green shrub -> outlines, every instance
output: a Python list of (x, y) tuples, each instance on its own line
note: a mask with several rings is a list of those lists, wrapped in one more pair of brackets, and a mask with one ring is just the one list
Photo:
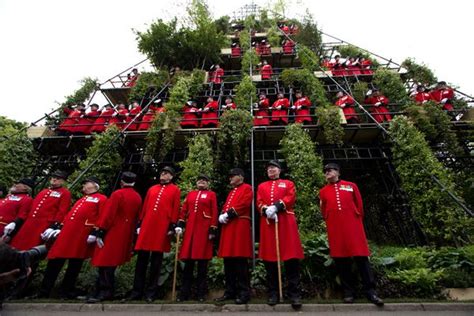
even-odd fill
[(335, 106), (327, 106), (325, 107), (317, 107), (316, 111), (318, 119), (318, 123), (321, 127), (322, 132), (326, 143), (331, 144), (337, 145), (339, 146), (343, 144), (343, 138), (345, 134), (343, 126), (341, 124), (341, 120), (339, 108)]
[(377, 88), (379, 88), (385, 96), (389, 98), (390, 102), (403, 104), (409, 100), (406, 89), (398, 73), (394, 71), (384, 68), (380, 68), (375, 71), (373, 82)]
[(414, 268), (407, 270), (397, 270), (389, 272), (387, 275), (390, 280), (399, 282), (403, 286), (407, 288), (409, 292), (405, 293), (410, 296), (423, 297), (432, 297), (440, 293), (440, 288), (437, 284), (440, 279), (442, 275), (442, 271), (434, 271), (428, 268)]
[(432, 70), (427, 67), (426, 65), (422, 64), (417, 64), (414, 59), (408, 58), (403, 61), (401, 66), (407, 69), (407, 76), (415, 82), (428, 86), (435, 84), (438, 81)]
[(403, 248), (399, 253), (394, 255), (395, 263), (395, 267), (401, 270), (406, 270), (422, 268), (427, 268), (428, 266), (426, 255), (426, 250), (422, 248)]
[[(131, 88), (128, 98), (130, 101), (135, 100), (139, 102), (143, 98), (150, 88), (158, 89), (157, 92), (169, 79), (168, 72), (163, 70), (159, 70), (156, 72), (144, 72), (140, 74), (137, 81), (135, 86)], [(126, 100), (121, 101), (126, 103)]]
[(312, 72), (320, 70), (319, 57), (312, 50), (305, 46), (300, 44), (301, 45), (297, 45), (297, 50), (298, 58), (300, 61), (302, 65), (302, 67)]
[(251, 77), (245, 74), (240, 83), (236, 86), (236, 90), (235, 101), (238, 109), (246, 111), (250, 111), (251, 104), (257, 101), (256, 96), (257, 92), (255, 84), (252, 81)]

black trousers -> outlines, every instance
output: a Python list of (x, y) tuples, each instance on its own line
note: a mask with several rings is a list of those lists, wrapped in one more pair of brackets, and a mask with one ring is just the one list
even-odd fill
[(100, 267), (98, 268), (97, 291), (96, 296), (104, 298), (112, 298), (114, 294), (115, 284), (115, 271), (117, 267)]
[(186, 300), (190, 298), (191, 294), (192, 285), (194, 277), (194, 267), (197, 262), (197, 275), (196, 279), (197, 289), (197, 294), (196, 292), (198, 298), (204, 298), (207, 293), (207, 276), (208, 264), (209, 260), (186, 260), (184, 269), (180, 293), (180, 299)]
[(366, 294), (370, 295), (375, 293), (375, 280), (374, 276), (368, 257), (359, 257), (334, 258), (336, 265), (337, 270), (340, 277), (344, 293), (344, 297), (354, 297), (355, 293), (355, 279), (352, 270), (352, 265), (353, 261), (355, 261), (362, 280), (363, 288)]
[[(286, 293), (289, 298), (292, 299), (301, 298), (300, 281), (300, 264), (298, 259), (289, 259), (291, 260), (284, 261), (284, 265), (287, 284)], [(267, 288), (269, 298), (270, 297), (279, 297), (278, 278), (278, 269), (277, 262), (263, 261), (266, 268)]]
[(235, 257), (237, 258), (231, 257), (233, 258), (224, 258), (225, 287), (225, 295), (231, 298), (236, 298), (249, 299), (250, 297), (249, 271), (248, 266), (248, 258)]
[(148, 279), (148, 286), (145, 293), (145, 297), (155, 299), (157, 296), (159, 287), (158, 283), (160, 274), (163, 257), (163, 252), (138, 251), (137, 260), (135, 269), (134, 282), (132, 293), (134, 295), (142, 296), (144, 292), (146, 283), (146, 272), (149, 262), (150, 264)]
[(72, 298), (75, 296), (75, 284), (78, 276), (81, 270), (84, 259), (63, 259), (59, 258), (60, 259), (50, 259), (47, 264), (40, 290), (40, 296), (49, 297), (58, 276), (66, 261), (68, 260), (68, 265), (62, 282), (61, 289), (61, 295), (65, 297)]

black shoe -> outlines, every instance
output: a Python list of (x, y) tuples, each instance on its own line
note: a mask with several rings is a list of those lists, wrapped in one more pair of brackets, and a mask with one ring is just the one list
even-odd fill
[(354, 297), (350, 296), (346, 297), (344, 297), (343, 302), (346, 304), (353, 304), (354, 302)]
[(135, 301), (140, 300), (142, 299), (142, 295), (136, 292), (132, 292), (129, 296), (123, 299), (122, 298), (122, 302)]
[(205, 296), (199, 296), (201, 297), (197, 297), (197, 301), (202, 303), (203, 302), (207, 301), (206, 300)]
[(235, 297), (230, 295), (224, 294), (224, 295), (220, 297), (215, 299), (216, 302), (222, 302), (227, 300), (231, 300), (235, 298)]
[(235, 304), (241, 305), (246, 304), (248, 303), (250, 299), (247, 297), (239, 297), (235, 299)]
[(177, 302), (181, 302), (188, 301), (189, 299), (189, 297), (185, 296), (178, 296), (176, 299)]
[(146, 297), (145, 301), (148, 303), (153, 303), (156, 299), (157, 298), (153, 296), (150, 296)]
[(377, 306), (382, 307), (380, 306), (384, 306), (384, 304), (383, 300), (379, 298), (376, 294), (372, 294), (368, 296), (368, 300)]
[(279, 301), (278, 296), (274, 295), (272, 295), (268, 297), (267, 302), (268, 305), (273, 306), (277, 305)]
[(302, 306), (301, 300), (300, 297), (294, 297), (296, 298), (291, 298), (291, 305), (293, 309), (297, 310), (301, 308)]

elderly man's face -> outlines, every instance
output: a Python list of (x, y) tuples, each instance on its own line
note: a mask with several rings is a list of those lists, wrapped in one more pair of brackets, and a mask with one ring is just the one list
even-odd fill
[(204, 179), (200, 179), (198, 180), (197, 181), (197, 186), (198, 190), (204, 190), (208, 189), (209, 185), (209, 182)]
[(160, 183), (169, 183), (173, 178), (172, 174), (170, 172), (166, 171), (162, 171), (160, 174)]
[(280, 168), (276, 167), (276, 166), (271, 165), (267, 167), (267, 174), (270, 179), (275, 179), (279, 178), (279, 176), (281, 172)]
[(93, 182), (88, 182), (84, 183), (82, 188), (82, 192), (87, 195), (90, 194), (97, 192), (97, 184), (96, 184)]
[(324, 172), (325, 177), (327, 182), (334, 182), (338, 181), (339, 177), (339, 171), (335, 169), (326, 169)]
[(51, 177), (50, 181), (50, 185), (51, 187), (56, 188), (63, 186), (65, 182), (65, 180), (61, 178)]

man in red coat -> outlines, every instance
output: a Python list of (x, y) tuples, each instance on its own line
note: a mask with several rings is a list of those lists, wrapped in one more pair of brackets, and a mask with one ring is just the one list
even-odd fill
[(94, 230), (89, 237), (92, 241), (96, 237), (96, 247), (91, 262), (93, 266), (98, 267), (98, 274), (97, 287), (95, 295), (87, 300), (88, 304), (113, 299), (115, 278), (115, 271), (118, 266), (122, 265), (130, 260), (132, 253), (132, 244), (135, 231), (142, 202), (142, 198), (134, 189), (136, 178), (136, 174), (131, 172), (123, 172), (121, 178), (120, 184), (121, 188), (112, 193), (110, 197), (107, 201)]
[(201, 119), (201, 123), (200, 126), (206, 128), (212, 128), (217, 127), (218, 123), (218, 111), (219, 107), (218, 102), (213, 99), (212, 97), (208, 97), (207, 101), (208, 103), (201, 110), (202, 115)]
[(442, 106), (443, 110), (450, 111), (454, 109), (453, 105), (454, 95), (454, 91), (452, 88), (448, 87), (445, 81), (440, 81), (437, 85), (435, 89), (431, 92), (431, 96), (434, 101), (440, 103)]
[(48, 262), (38, 297), (49, 297), (51, 291), (59, 274), (68, 259), (68, 265), (62, 282), (61, 291), (61, 296), (67, 298), (76, 298), (75, 284), (85, 259), (90, 258), (93, 252), (96, 239), (89, 236), (93, 229), (99, 216), (103, 210), (107, 198), (105, 195), (98, 193), (100, 187), (98, 178), (90, 177), (84, 180), (82, 190), (84, 196), (77, 201), (65, 217), (60, 227), (56, 229), (48, 236), (48, 240), (56, 238), (47, 256)]
[(178, 219), (180, 203), (180, 190), (172, 181), (175, 175), (174, 169), (169, 166), (166, 166), (160, 170), (160, 183), (151, 187), (148, 191), (139, 218), (140, 226), (137, 230), (138, 238), (135, 246), (135, 250), (138, 255), (135, 270), (133, 289), (131, 294), (128, 300), (137, 300), (141, 298), (145, 289), (146, 273), (147, 267), (150, 261), (150, 275), (148, 276), (149, 284), (145, 294), (147, 302), (153, 302), (157, 297), (159, 286), (158, 284), (163, 256), (163, 252), (169, 252), (171, 248), (171, 240), (170, 236), (174, 234), (175, 225)]
[(342, 108), (347, 123), (352, 124), (357, 124), (359, 121), (356, 110), (355, 110), (354, 106), (355, 102), (353, 98), (352, 97), (348, 95), (344, 95), (344, 93), (340, 91), (336, 94), (336, 100), (335, 105), (341, 108)]
[(241, 57), (241, 48), (239, 44), (240, 43), (233, 43), (231, 46), (231, 57), (233, 58), (237, 58)]
[(325, 177), (328, 184), (320, 190), (320, 208), (324, 219), (326, 223), (330, 252), (330, 256), (334, 259), (341, 281), (344, 292), (344, 303), (353, 303), (355, 293), (351, 268), (353, 258), (356, 263), (359, 270), (367, 297), (370, 301), (378, 306), (383, 306), (383, 301), (376, 295), (375, 288), (375, 282), (373, 274), (368, 258), (370, 254), (364, 230), (363, 221), (364, 212), (361, 195), (356, 184), (351, 182), (340, 180), (340, 166), (334, 163), (329, 163), (324, 168)]
[(288, 115), (289, 101), (286, 97), (285, 99), (283, 92), (279, 92), (277, 95), (277, 100), (272, 104), (271, 109), (272, 114), (271, 115), (271, 124), (274, 125), (287, 125), (288, 121)]
[[(136, 131), (138, 128), (138, 122), (140, 121), (140, 117), (136, 117), (140, 115), (142, 109), (140, 105), (137, 101), (133, 101), (129, 112), (126, 117), (125, 122), (126, 122), (125, 126), (130, 125), (128, 127), (125, 131)], [(129, 123), (133, 122), (133, 123), (129, 125)]]
[(214, 84), (221, 84), (223, 80), (224, 73), (224, 69), (221, 68), (219, 64), (215, 64), (214, 69), (215, 69), (211, 74), (210, 82)]
[(222, 225), (221, 235), (218, 253), (218, 257), (224, 258), (225, 288), (224, 295), (216, 300), (223, 301), (230, 299), (235, 299), (235, 304), (246, 304), (250, 299), (249, 275), (248, 266), (248, 258), (252, 258), (251, 217), (251, 207), (253, 199), (253, 194), (252, 187), (248, 184), (244, 183), (244, 171), (239, 168), (234, 168), (229, 173), (229, 179), (232, 189), (229, 193), (223, 207), (219, 220)]
[(100, 115), (102, 113), (99, 111), (99, 107), (97, 104), (93, 104), (90, 106), (90, 110), (89, 112), (85, 114), (85, 118), (87, 119), (85, 131), (85, 134), (90, 134), (96, 120)]
[(4, 199), (0, 200), (0, 231), (3, 232), (3, 239), (7, 242), (11, 237), (13, 232), (18, 230), (23, 222), (27, 217), (31, 207), (32, 201), (31, 193), (34, 183), (31, 179), (25, 178), (13, 184), (8, 195)]
[(20, 218), (24, 223), (11, 241), (11, 246), (19, 250), (28, 250), (43, 243), (55, 229), (59, 227), (70, 207), (71, 203), (71, 194), (68, 189), (64, 187), (68, 175), (63, 171), (57, 170), (51, 174), (50, 183), (50, 187), (39, 192), (34, 199), (32, 203), (31, 208), (26, 218)]
[(283, 41), (283, 47), (282, 45), (283, 54), (288, 55), (294, 54), (294, 50), (295, 44), (291, 39), (287, 39)]
[(303, 95), (301, 91), (297, 91), (296, 94), (296, 99), (297, 99), (293, 106), (290, 108), (295, 111), (295, 122), (298, 123), (307, 124), (311, 124), (312, 122), (311, 118), (310, 113), (311, 102), (308, 97), (304, 96)]
[[(227, 110), (233, 110), (237, 109), (237, 107), (233, 100), (231, 96), (227, 96), (225, 100), (225, 104), (223, 105), (222, 106), (222, 110), (223, 112)], [(223, 114), (222, 112), (221, 115)]]
[(418, 85), (416, 89), (417, 93), (415, 94), (413, 98), (415, 102), (419, 105), (421, 105), (427, 102), (432, 100), (431, 94), (425, 91), (425, 87), (421, 85)]
[(181, 120), (180, 125), (183, 128), (198, 128), (199, 126), (199, 116), (200, 114), (198, 108), (197, 110), (197, 105), (196, 101), (187, 101), (182, 111), (183, 115)]
[(269, 100), (266, 96), (262, 91), (259, 95), (259, 100), (258, 102), (254, 104), (253, 114), (254, 118), (253, 122), (254, 126), (268, 126), (269, 124), (269, 115), (268, 111), (270, 104)]
[(271, 64), (270, 66), (266, 60), (265, 61), (264, 59), (263, 64), (260, 70), (261, 78), (263, 80), (270, 80), (273, 74), (273, 70)]
[(366, 95), (365, 103), (372, 106), (368, 108), (376, 122), (381, 123), (386, 121), (388, 122), (392, 120), (392, 117), (388, 109), (389, 99), (385, 96), (376, 88), (369, 90), (367, 97)]
[(176, 234), (185, 233), (179, 255), (180, 260), (184, 260), (185, 263), (180, 294), (177, 301), (184, 301), (190, 299), (195, 264), (197, 263), (197, 300), (203, 302), (207, 292), (207, 269), (209, 260), (212, 258), (213, 248), (213, 242), (217, 232), (217, 217), (218, 215), (216, 194), (209, 189), (209, 176), (202, 174), (197, 178), (197, 190), (192, 191), (188, 194), (183, 202), (177, 226), (175, 229)]
[(79, 104), (74, 107), (72, 105), (64, 108), (63, 111), (67, 116), (60, 124), (57, 129), (59, 135), (69, 135), (75, 133), (77, 130), (77, 126), (79, 118), (82, 114), (83, 106), (82, 104)]
[(107, 127), (109, 123), (110, 120), (115, 112), (111, 104), (106, 104), (101, 112), (99, 117), (95, 120), (94, 125), (90, 130), (90, 132), (100, 133), (104, 131)]
[(303, 250), (299, 235), (294, 209), (296, 198), (295, 187), (293, 181), (280, 179), (281, 167), (277, 161), (273, 160), (268, 163), (266, 168), (269, 181), (264, 182), (259, 185), (257, 191), (257, 208), (261, 214), (260, 223), (260, 235), (259, 258), (263, 260), (267, 271), (268, 301), (268, 305), (274, 305), (278, 303), (278, 278), (275, 223), (278, 219), (279, 234), (280, 260), (284, 262), (288, 287), (288, 294), (293, 308), (297, 309), (301, 307), (300, 281), (299, 268), (299, 260), (304, 258)]

